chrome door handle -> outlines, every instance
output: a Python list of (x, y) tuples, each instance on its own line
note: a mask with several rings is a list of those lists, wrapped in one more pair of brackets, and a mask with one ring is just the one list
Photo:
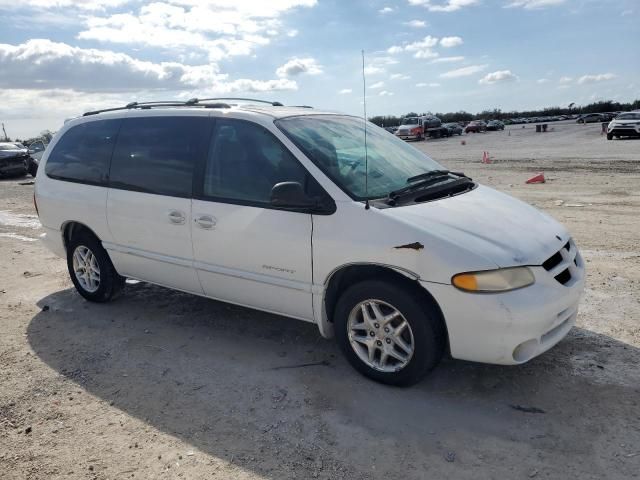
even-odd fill
[(213, 216), (207, 215), (201, 215), (197, 217), (193, 220), (198, 224), (198, 226), (204, 229), (211, 229), (216, 225), (216, 221)]
[(173, 210), (168, 212), (169, 221), (174, 224), (179, 225), (183, 225), (185, 222), (185, 215), (182, 211)]

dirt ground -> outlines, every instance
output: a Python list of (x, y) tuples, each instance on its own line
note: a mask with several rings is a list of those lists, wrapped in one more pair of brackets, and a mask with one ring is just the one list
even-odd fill
[[(513, 367), (483, 365), (446, 359), (427, 379), (409, 389), (388, 388), (362, 378), (343, 361), (334, 343), (320, 338), (316, 326), (140, 283), (127, 285), (125, 294), (107, 306), (87, 303), (73, 289), (63, 260), (53, 256), (36, 239), (40, 233), (28, 178), (0, 182), (0, 479), (212, 479), (285, 479), (292, 478), (357, 479), (600, 479), (639, 478), (640, 469), (640, 140), (608, 141), (599, 134), (599, 125), (580, 126), (567, 123), (551, 125), (553, 131), (537, 135), (532, 127), (423, 142), (417, 145), (451, 170), (461, 170), (477, 180), (536, 205), (568, 226), (588, 263), (588, 286), (576, 327), (560, 345), (525, 365)], [(543, 171), (548, 183), (525, 186), (526, 178)], [(494, 163), (481, 165), (482, 151), (488, 151)]]

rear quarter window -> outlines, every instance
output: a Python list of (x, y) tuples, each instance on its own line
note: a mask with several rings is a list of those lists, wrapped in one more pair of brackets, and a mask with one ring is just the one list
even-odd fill
[(119, 127), (121, 123), (121, 119), (111, 119), (87, 122), (70, 128), (56, 144), (47, 161), (45, 169), (46, 175), (56, 179), (96, 185), (107, 185), (109, 165)]
[(205, 155), (211, 122), (207, 117), (181, 116), (141, 117), (127, 118), (123, 120), (111, 163), (110, 178), (110, 187), (162, 195), (182, 197), (190, 197), (192, 193), (193, 173), (198, 158)]

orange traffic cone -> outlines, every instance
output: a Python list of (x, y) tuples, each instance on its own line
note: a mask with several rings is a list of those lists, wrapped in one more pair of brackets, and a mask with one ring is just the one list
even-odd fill
[(545, 183), (546, 179), (545, 181), (544, 173), (540, 173), (531, 178), (526, 181), (526, 184), (530, 184)]
[(490, 157), (488, 152), (484, 151), (483, 153), (482, 162), (480, 163), (489, 164), (491, 163)]

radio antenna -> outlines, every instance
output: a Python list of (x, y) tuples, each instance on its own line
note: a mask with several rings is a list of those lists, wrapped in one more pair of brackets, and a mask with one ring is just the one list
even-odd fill
[(363, 86), (363, 90), (364, 128), (364, 136), (365, 158), (365, 197), (366, 195), (365, 208), (366, 210), (370, 209), (368, 189), (368, 160), (367, 137), (367, 126), (366, 93), (365, 61), (364, 50), (362, 50), (362, 70)]

